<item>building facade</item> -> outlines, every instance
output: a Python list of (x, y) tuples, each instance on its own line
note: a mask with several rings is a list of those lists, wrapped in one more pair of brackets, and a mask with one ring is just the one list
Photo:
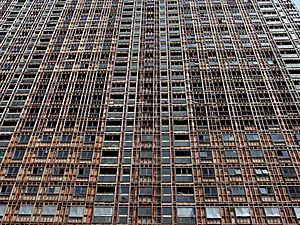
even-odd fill
[(0, 214), (1, 224), (238, 224), (300, 224), (300, 106), (299, 102), (300, 80), (300, 14), (291, 0), (74, 0), (1, 0), (0, 5), (0, 158)]

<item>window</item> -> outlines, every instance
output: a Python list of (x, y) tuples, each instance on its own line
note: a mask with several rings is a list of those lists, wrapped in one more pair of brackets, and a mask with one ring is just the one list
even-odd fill
[(61, 138), (61, 143), (71, 143), (72, 141), (72, 135), (62, 135)]
[(57, 158), (62, 159), (67, 159), (68, 157), (69, 151), (64, 150), (61, 150), (57, 151), (57, 152), (56, 156), (57, 154)]
[(54, 138), (50, 135), (43, 135), (42, 138), (42, 142), (47, 143), (51, 143), (52, 142), (52, 138)]
[(44, 150), (39, 150), (37, 153), (38, 158), (47, 158), (48, 156), (48, 151)]
[(115, 187), (99, 186), (98, 185), (97, 190), (96, 200), (103, 202), (112, 202), (114, 201), (115, 193)]
[(93, 144), (95, 141), (95, 136), (93, 135), (87, 135), (85, 136), (84, 137), (84, 144)]
[(52, 175), (57, 176), (63, 176), (64, 174), (65, 168), (58, 167), (54, 167), (52, 170)]
[(62, 189), (58, 186), (51, 186), (49, 187), (48, 188), (48, 194), (51, 195), (58, 195), (60, 193), (60, 189)]
[(30, 216), (32, 214), (33, 210), (33, 206), (31, 205), (21, 205), (19, 211), (19, 215)]
[(15, 152), (14, 150), (13, 159), (16, 160), (22, 160), (25, 154), (25, 150), (16, 150)]
[(274, 193), (274, 191), (272, 187), (261, 187), (259, 188), (260, 194), (263, 196), (267, 196), (275, 194)]
[(139, 195), (144, 196), (152, 196), (152, 188), (148, 187), (140, 187), (139, 191)]
[(0, 218), (1, 218), (5, 215), (6, 205), (2, 205), (1, 203), (0, 208)]
[(294, 198), (292, 197), (300, 197), (300, 186), (291, 186), (287, 188), (288, 192), (290, 196), (290, 197)]
[(26, 189), (25, 193), (27, 194), (34, 195), (38, 193), (38, 191), (39, 187), (37, 186), (27, 186)]
[(202, 168), (202, 172), (203, 178), (213, 178), (215, 176), (215, 172), (214, 168)]
[(32, 175), (39, 176), (41, 176), (43, 174), (44, 168), (42, 167), (33, 167), (32, 171)]
[(250, 153), (251, 157), (254, 158), (263, 158), (264, 154), (263, 156), (263, 151), (261, 150), (251, 150)]
[(208, 219), (221, 219), (221, 212), (220, 208), (214, 207), (207, 207), (206, 209), (205, 207), (206, 217)]
[(82, 206), (71, 206), (70, 209), (69, 217), (76, 218), (82, 218), (84, 215), (84, 207)]
[(234, 209), (236, 217), (249, 217), (251, 216), (250, 211), (250, 209), (246, 207), (238, 207), (234, 208)]
[(194, 202), (194, 189), (191, 187), (177, 187), (177, 202)]
[(30, 137), (29, 135), (21, 135), (19, 139), (19, 143), (21, 144), (25, 144), (29, 143)]
[(112, 207), (96, 207), (98, 206), (94, 207), (93, 216), (93, 220), (94, 222), (103, 223), (111, 223), (112, 221), (112, 215), (113, 211)]
[(126, 224), (127, 224), (127, 222), (128, 208), (126, 207), (119, 207), (119, 223)]
[(6, 151), (5, 151), (2, 149), (0, 149), (0, 158), (3, 158), (4, 156)]
[(228, 158), (237, 158), (238, 155), (236, 150), (226, 150), (225, 153), (225, 157)]
[[(101, 162), (103, 164), (117, 164), (118, 162), (118, 157), (119, 153), (118, 151), (114, 151), (108, 150), (110, 151), (102, 151), (102, 155)], [(124, 151), (124, 158), (128, 159), (127, 158), (127, 151)], [(130, 161), (130, 159), (132, 158), (128, 157)], [(131, 153), (130, 151), (129, 153)]]
[(288, 150), (277, 150), (277, 154), (278, 158), (287, 159), (291, 158), (290, 157), (289, 152)]
[(91, 160), (93, 155), (93, 151), (82, 151), (80, 157), (80, 159), (85, 160)]
[(87, 186), (75, 186), (74, 195), (74, 196), (78, 197), (82, 197), (86, 196), (87, 190)]
[(148, 207), (142, 207), (138, 208), (138, 216), (141, 217), (151, 217), (152, 215), (152, 208)]
[(234, 135), (232, 134), (223, 134), (223, 141), (226, 142), (230, 142), (235, 140), (234, 137)]
[(7, 175), (9, 176), (16, 177), (19, 171), (19, 167), (8, 167), (7, 171)]
[(231, 194), (234, 196), (244, 196), (245, 194), (245, 188), (240, 186), (233, 186), (235, 187), (231, 187)]
[(217, 187), (204, 187), (204, 196), (207, 197), (218, 197), (218, 191)]
[(200, 158), (203, 160), (209, 160), (213, 159), (212, 152), (211, 150), (207, 150), (203, 151), (200, 151)]
[(44, 205), (42, 208), (42, 215), (45, 216), (55, 216), (57, 212), (57, 206), (48, 206)]
[(298, 207), (294, 207), (294, 209), (295, 215), (297, 219), (300, 219), (300, 208)]
[(266, 217), (280, 217), (280, 212), (279, 208), (273, 207), (268, 207), (264, 208), (264, 210)]
[(237, 168), (228, 168), (227, 171), (229, 176), (241, 176), (242, 174), (241, 169)]
[(164, 207), (162, 210), (163, 219), (163, 223), (170, 224), (172, 223), (172, 208), (170, 207)]
[(210, 142), (210, 138), (209, 135), (199, 135), (199, 142), (203, 143), (207, 143)]
[(281, 134), (271, 134), (271, 139), (273, 143), (283, 143), (284, 141), (284, 136)]
[(84, 168), (79, 168), (78, 173), (78, 177), (81, 178), (88, 178), (90, 174), (90, 168), (86, 168), (88, 167)]
[(260, 136), (257, 134), (247, 134), (246, 137), (248, 142), (256, 142), (260, 140)]
[(143, 176), (152, 176), (152, 168), (140, 168), (140, 175)]
[(175, 151), (175, 163), (182, 164), (186, 164), (191, 163), (191, 152), (189, 151), (185, 151), (179, 150), (181, 151)]
[(143, 151), (141, 151), (140, 156), (142, 158), (152, 158), (152, 151), (147, 151), (149, 150), (145, 151), (147, 150)]
[(177, 213), (178, 223), (181, 224), (195, 224), (196, 222), (195, 209), (191, 207), (178, 207), (177, 209)]
[(149, 135), (144, 135), (141, 137), (141, 141), (144, 142), (152, 142), (153, 141), (153, 137)]
[(283, 176), (284, 177), (297, 177), (297, 175), (296, 171), (294, 167), (285, 167), (281, 168)]
[(0, 195), (10, 195), (10, 194), (12, 191), (13, 186), (11, 185), (2, 185), (0, 189)]
[(259, 168), (255, 169), (255, 174), (259, 176), (264, 176), (269, 175), (269, 172), (267, 168)]
[(179, 182), (189, 182), (193, 180), (193, 173), (191, 168), (176, 168), (176, 180)]

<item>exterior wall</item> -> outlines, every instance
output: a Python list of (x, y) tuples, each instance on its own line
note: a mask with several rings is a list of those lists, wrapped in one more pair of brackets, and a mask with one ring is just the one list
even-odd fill
[(0, 2), (0, 99), (0, 212), (1, 224), (221, 224), (298, 224), (300, 219), (300, 155), (299, 151), (300, 133), (299, 95), (300, 70), (299, 13), (291, 1), (209, 0), (132, 0), (70, 1), (60, 0), (30, 1), (6, 1)]

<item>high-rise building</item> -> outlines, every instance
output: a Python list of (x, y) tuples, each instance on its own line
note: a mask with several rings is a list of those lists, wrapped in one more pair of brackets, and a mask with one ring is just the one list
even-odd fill
[(258, 225), (274, 224), (296, 225), (300, 222), (300, 14), (291, 0), (60, 0), (1, 0), (0, 5), (0, 171), (0, 216), (1, 224), (186, 224), (253, 224)]

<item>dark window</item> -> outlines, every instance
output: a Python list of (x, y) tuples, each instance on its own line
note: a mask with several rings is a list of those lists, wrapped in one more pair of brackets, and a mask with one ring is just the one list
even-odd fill
[(60, 176), (64, 175), (65, 168), (64, 170), (64, 168), (56, 167), (54, 169), (53, 167), (52, 174), (52, 175), (56, 176)]
[(13, 186), (11, 185), (2, 185), (0, 189), (0, 195), (10, 195), (10, 194), (12, 191)]
[(28, 135), (21, 135), (19, 141), (19, 143), (23, 144), (27, 144), (29, 142), (30, 138), (30, 136)]
[(138, 208), (138, 216), (141, 217), (151, 217), (152, 215), (152, 208), (148, 207), (142, 207)]
[(52, 141), (52, 136), (50, 135), (43, 135), (42, 138), (42, 142), (47, 143), (51, 143)]
[(48, 151), (44, 150), (39, 150), (37, 154), (38, 158), (47, 158), (48, 156)]
[(62, 135), (61, 140), (62, 143), (71, 143), (72, 139), (72, 135)]
[(204, 196), (207, 197), (218, 197), (218, 191), (217, 187), (204, 187)]
[(60, 194), (60, 189), (62, 189), (58, 186), (51, 186), (49, 187), (48, 188), (48, 194), (51, 195), (56, 195)]
[(202, 172), (203, 178), (213, 178), (215, 176), (215, 172), (214, 168), (202, 168)]
[(287, 150), (277, 150), (277, 154), (278, 158), (290, 159), (288, 158), (290, 158), (289, 151)]
[(57, 158), (62, 159), (67, 159), (68, 157), (69, 151), (63, 150), (59, 151), (57, 151)]
[(87, 186), (75, 186), (74, 195), (75, 196), (79, 197), (83, 197), (86, 196), (87, 190)]
[(192, 187), (177, 187), (177, 202), (194, 202), (194, 188)]
[(84, 144), (93, 144), (95, 141), (95, 136), (93, 135), (87, 135), (85, 136), (84, 137)]
[(80, 157), (80, 159), (85, 160), (91, 160), (93, 155), (93, 151), (82, 151)]
[(13, 177), (17, 176), (19, 169), (19, 167), (9, 167), (7, 170), (7, 175), (9, 176), (13, 176)]
[(284, 177), (297, 177), (296, 171), (294, 167), (285, 167), (283, 168), (282, 169), (282, 173)]
[(15, 152), (14, 150), (13, 159), (16, 160), (22, 160), (25, 154), (25, 150), (16, 150)]
[(26, 189), (26, 194), (34, 195), (38, 193), (38, 191), (39, 187), (37, 186), (27, 186)]
[(90, 173), (90, 168), (80, 168), (78, 172), (78, 177), (81, 178), (85, 178), (89, 177)]
[(34, 167), (32, 170), (32, 175), (38, 175), (38, 176), (43, 174), (44, 168), (42, 167)]
[(199, 142), (206, 143), (210, 142), (210, 138), (209, 135), (199, 135)]
[(288, 192), (291, 197), (300, 197), (300, 186), (291, 186), (287, 188)]
[(175, 154), (175, 163), (184, 164), (186, 164), (191, 163), (191, 152), (189, 151), (176, 151)]

